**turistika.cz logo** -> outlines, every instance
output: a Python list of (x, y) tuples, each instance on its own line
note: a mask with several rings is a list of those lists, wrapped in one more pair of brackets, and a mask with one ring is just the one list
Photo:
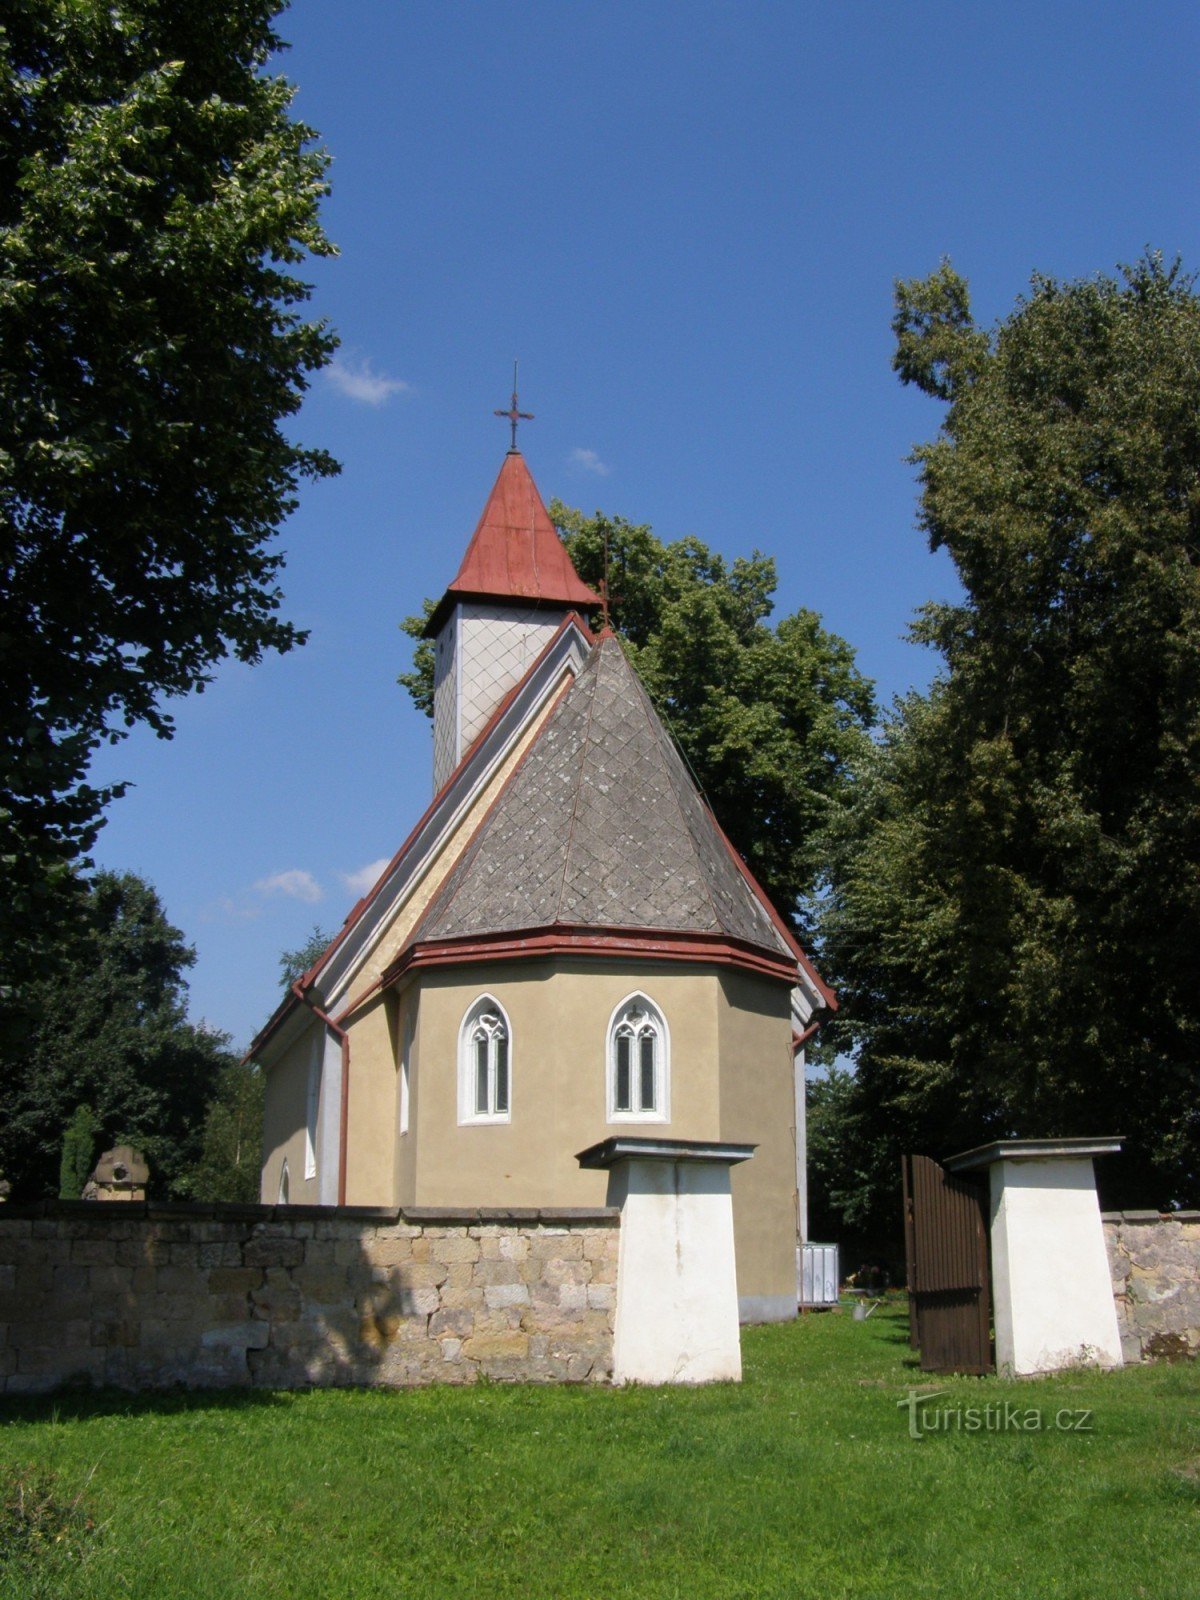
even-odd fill
[(906, 1397), (897, 1402), (897, 1408), (908, 1411), (908, 1429), (910, 1438), (919, 1439), (928, 1434), (968, 1433), (973, 1434), (1060, 1432), (1084, 1433), (1093, 1431), (1093, 1412), (1084, 1408), (1062, 1408), (1052, 1411), (1008, 1401), (990, 1403), (980, 1406), (962, 1404), (938, 1406), (932, 1403), (950, 1392), (946, 1390), (922, 1391), (909, 1388)]

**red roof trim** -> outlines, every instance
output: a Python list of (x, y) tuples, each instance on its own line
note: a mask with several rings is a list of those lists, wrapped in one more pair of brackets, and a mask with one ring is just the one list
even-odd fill
[(827, 1009), (834, 1012), (839, 1009), (836, 994), (823, 980), (796, 939), (794, 934), (727, 835), (712, 812), (702, 793), (701, 798), (709, 812), (719, 835), (732, 860), (770, 917), (774, 925), (796, 957), (797, 963), (812, 982)]
[(794, 964), (746, 941), (723, 935), (688, 930), (612, 928), (557, 924), (550, 927), (410, 944), (382, 975), (385, 986), (410, 970), (460, 965), (484, 960), (541, 958), (558, 955), (614, 956), (677, 962), (731, 965), (794, 984)]

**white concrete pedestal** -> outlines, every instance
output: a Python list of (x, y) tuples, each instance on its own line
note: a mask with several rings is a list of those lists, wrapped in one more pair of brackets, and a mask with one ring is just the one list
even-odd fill
[(988, 1168), (991, 1200), (992, 1285), (997, 1370), (1018, 1375), (1045, 1373), (1080, 1364), (1117, 1368), (1124, 1364), (1093, 1168), (1094, 1156), (1119, 1152), (1119, 1139), (1005, 1140), (950, 1158), (944, 1164), (952, 1173)]
[(755, 1146), (632, 1137), (611, 1138), (578, 1154), (581, 1166), (609, 1170), (608, 1203), (621, 1209), (614, 1343), (614, 1381), (654, 1384), (741, 1380), (741, 1365), (730, 1168), (751, 1155)]

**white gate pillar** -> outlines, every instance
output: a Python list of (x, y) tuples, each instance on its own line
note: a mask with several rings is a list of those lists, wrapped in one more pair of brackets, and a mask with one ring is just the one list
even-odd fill
[(997, 1369), (1019, 1375), (1046, 1373), (1079, 1363), (1117, 1368), (1123, 1364), (1115, 1305), (1095, 1181), (1093, 1157), (1120, 1152), (1119, 1138), (999, 1141), (952, 1157), (942, 1164), (953, 1173), (988, 1168), (991, 1208), (991, 1264)]
[(621, 1208), (614, 1339), (614, 1381), (654, 1384), (741, 1380), (741, 1365), (730, 1168), (753, 1155), (755, 1145), (634, 1137), (611, 1137), (577, 1154), (582, 1167), (609, 1171), (607, 1203)]

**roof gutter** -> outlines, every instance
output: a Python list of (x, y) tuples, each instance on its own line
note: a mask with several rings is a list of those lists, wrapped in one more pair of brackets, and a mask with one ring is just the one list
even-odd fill
[(793, 1032), (793, 1054), (798, 1053), (819, 1031), (825, 1018), (816, 1018), (800, 1033)]
[(301, 986), (301, 980), (295, 980), (291, 985), (291, 991), (300, 1003), (306, 1006), (339, 1040), (341, 1055), (341, 1069), (338, 1166), (338, 1206), (346, 1205), (346, 1166), (348, 1139), (348, 1101), (350, 1054), (350, 1044), (348, 1032), (306, 995)]

